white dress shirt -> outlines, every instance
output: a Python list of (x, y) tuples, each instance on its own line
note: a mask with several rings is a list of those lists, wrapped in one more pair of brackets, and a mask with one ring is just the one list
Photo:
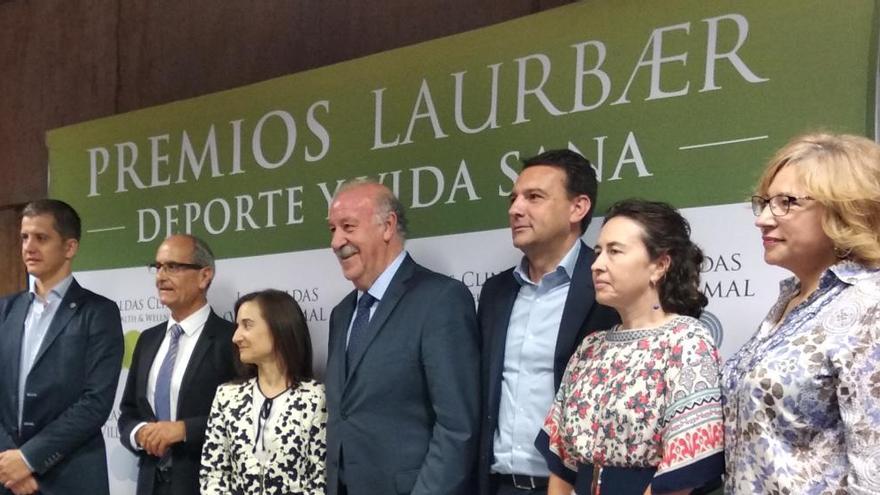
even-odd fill
[[(170, 409), (171, 416), (170, 420), (174, 422), (177, 418), (178, 395), (183, 377), (196, 344), (203, 330), (211, 311), (210, 306), (207, 304), (178, 323), (171, 317), (167, 323), (165, 336), (154, 359), (148, 376), (147, 389), (147, 400), (155, 412), (154, 398), (157, 379), (161, 365), (168, 351), (170, 344), (170, 329), (174, 324), (179, 324), (183, 330), (178, 342), (178, 349), (171, 380)], [(130, 444), (140, 449), (141, 447), (136, 441), (137, 432), (148, 423), (142, 422), (133, 428), (130, 438)]]

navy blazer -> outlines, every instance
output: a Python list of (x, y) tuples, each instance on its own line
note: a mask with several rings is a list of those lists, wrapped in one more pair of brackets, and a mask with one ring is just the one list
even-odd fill
[[(211, 311), (188, 362), (181, 384), (177, 402), (177, 419), (185, 423), (187, 439), (172, 446), (172, 465), (171, 476), (172, 492), (176, 495), (198, 495), (200, 460), (207, 422), (216, 390), (219, 385), (232, 379), (235, 375), (233, 359), (232, 340), (235, 325)], [(118, 423), (121, 443), (139, 457), (139, 469), (136, 495), (152, 495), (158, 458), (130, 444), (131, 431), (140, 423), (158, 421), (147, 397), (147, 385), (149, 372), (167, 330), (167, 321), (146, 330), (140, 335), (134, 351), (120, 407)]]
[[(124, 352), (123, 337), (119, 309), (113, 301), (85, 289), (73, 280), (51, 322), (26, 382), (21, 430), (18, 426), (18, 386), (20, 370), (20, 354), (26, 316), (31, 302), (31, 295), (26, 291), (0, 299), (0, 423), (0, 451), (20, 448), (33, 469), (42, 495), (90, 494), (109, 495), (107, 463), (102, 428), (112, 409)], [(12, 493), (0, 485), (0, 494)]]
[[(478, 466), (478, 480), (481, 495), (494, 494), (490, 473), (494, 458), (493, 449), (494, 435), (498, 425), (505, 346), (510, 317), (520, 286), (511, 268), (488, 279), (481, 290), (478, 317), (482, 339), (481, 355), (482, 407), (480, 447)], [(585, 336), (593, 331), (610, 328), (620, 320), (617, 314), (613, 309), (596, 303), (590, 268), (595, 259), (593, 251), (581, 241), (581, 245), (559, 327), (554, 356), (554, 387), (558, 388), (569, 359)], [(535, 431), (536, 438), (540, 431)]]
[(351, 291), (331, 313), (326, 384), (328, 416), (327, 437), (327, 494), (337, 495), (341, 456), (348, 495), (404, 494), (423, 495), (472, 495), (475, 489), (468, 484), (478, 443), (479, 375), (478, 336), (473, 297), (462, 283), (419, 266), (407, 254), (364, 331), (367, 343), (353, 361), (349, 375), (345, 371), (346, 335), (356, 303), (357, 291)]

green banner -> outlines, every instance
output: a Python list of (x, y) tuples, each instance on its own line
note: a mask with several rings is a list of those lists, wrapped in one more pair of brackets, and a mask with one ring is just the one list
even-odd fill
[(593, 160), (602, 183), (599, 211), (616, 199), (634, 195), (666, 200), (680, 207), (743, 202), (768, 156), (795, 134), (817, 128), (860, 134), (873, 133), (876, 44), (876, 6), (873, 0), (837, 2), (810, 0), (713, 2), (670, 0), (662, 2), (626, 1), (589, 1), (463, 34), (231, 90), (58, 129), (48, 133), (51, 196), (69, 201), (84, 217), (84, 245), (75, 268), (85, 270), (132, 266), (150, 261), (157, 243), (169, 233), (188, 231), (207, 239), (222, 258), (312, 249), (327, 246), (326, 214), (329, 200), (340, 181), (360, 176), (378, 178), (396, 190), (408, 209), (415, 238), (505, 227), (509, 191), (520, 160), (548, 148), (571, 147)]

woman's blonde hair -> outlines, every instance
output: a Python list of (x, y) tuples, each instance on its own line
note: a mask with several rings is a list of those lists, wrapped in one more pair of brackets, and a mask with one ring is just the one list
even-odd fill
[(812, 133), (796, 137), (776, 153), (765, 169), (758, 183), (757, 194), (766, 196), (770, 185), (776, 175), (783, 167), (794, 166), (809, 196), (824, 206), (825, 213), (822, 219), (823, 230), (833, 242), (838, 257), (845, 257), (872, 267), (880, 267), (880, 145), (864, 137), (844, 134)]

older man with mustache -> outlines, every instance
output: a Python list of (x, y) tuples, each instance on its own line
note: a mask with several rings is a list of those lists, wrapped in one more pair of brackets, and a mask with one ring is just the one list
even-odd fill
[(474, 300), (462, 283), (417, 265), (404, 249), (406, 222), (401, 204), (384, 185), (359, 180), (342, 186), (331, 203), (329, 215), (332, 248), (339, 259), (344, 276), (356, 287), (331, 313), (326, 384), (328, 416), (327, 433), (328, 495), (420, 494), (472, 494), (476, 490), (470, 483), (477, 442), (479, 397), (479, 357)]

